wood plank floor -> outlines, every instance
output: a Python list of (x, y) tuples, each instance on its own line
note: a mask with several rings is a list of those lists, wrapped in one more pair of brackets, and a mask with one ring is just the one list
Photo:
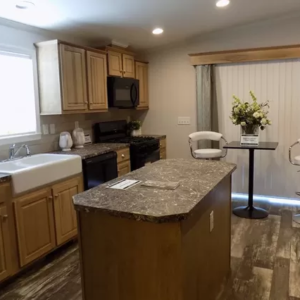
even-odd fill
[[(258, 203), (259, 207), (266, 208), (270, 214), (269, 218), (262, 220), (251, 220), (243, 219), (232, 216), (232, 268), (231, 275), (218, 296), (218, 300), (300, 300), (300, 225), (292, 222), (292, 215), (298, 210), (300, 213), (300, 208), (280, 205), (272, 205), (265, 203)], [(36, 299), (43, 300), (82, 300), (80, 280), (78, 246), (73, 243), (50, 255), (42, 262), (12, 281), (0, 287), (0, 300), (32, 300)], [(233, 201), (233, 208), (245, 203)]]

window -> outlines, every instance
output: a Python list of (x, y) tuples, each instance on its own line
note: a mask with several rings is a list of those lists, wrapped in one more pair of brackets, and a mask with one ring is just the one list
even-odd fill
[(0, 144), (5, 144), (17, 142), (27, 141), (40, 138), (39, 130), (38, 103), (37, 105), (36, 89), (34, 71), (34, 63), (30, 55), (3, 51), (0, 50)]

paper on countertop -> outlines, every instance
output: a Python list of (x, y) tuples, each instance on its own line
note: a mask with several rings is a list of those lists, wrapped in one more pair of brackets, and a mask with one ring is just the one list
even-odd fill
[(108, 187), (108, 188), (121, 190), (125, 190), (130, 188), (140, 183), (142, 181), (134, 180), (125, 179), (123, 180), (122, 180), (109, 186)]
[(142, 186), (149, 187), (157, 188), (160, 189), (173, 190), (177, 189), (180, 183), (178, 182), (169, 182), (151, 181), (144, 181), (146, 182), (142, 183)]

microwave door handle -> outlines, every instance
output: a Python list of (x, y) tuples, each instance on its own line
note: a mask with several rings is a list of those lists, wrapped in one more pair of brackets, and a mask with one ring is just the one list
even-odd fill
[(133, 95), (132, 91), (133, 93), (134, 84), (132, 84), (130, 90), (130, 96), (133, 107), (134, 107), (136, 100), (133, 99)]
[[(135, 106), (135, 105), (137, 101), (138, 96), (137, 89), (137, 88), (135, 84), (132, 84), (131, 96), (133, 105)], [(135, 89), (135, 93), (136, 95), (135, 99), (133, 99), (132, 94), (132, 90)]]

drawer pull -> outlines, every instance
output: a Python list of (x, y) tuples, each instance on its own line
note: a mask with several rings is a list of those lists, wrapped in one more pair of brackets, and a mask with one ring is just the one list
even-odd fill
[(125, 155), (123, 154), (120, 156), (123, 158), (125, 158)]
[(8, 215), (4, 214), (6, 215), (4, 215), (1, 217), (3, 221), (4, 221), (8, 219)]
[(57, 194), (53, 197), (58, 198), (59, 195)]

